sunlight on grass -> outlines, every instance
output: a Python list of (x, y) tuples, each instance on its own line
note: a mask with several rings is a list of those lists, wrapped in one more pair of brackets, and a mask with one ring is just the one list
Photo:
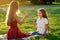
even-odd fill
[[(19, 25), (19, 28), (24, 32), (28, 32), (32, 31), (32, 32), (36, 31), (36, 27), (33, 26), (31, 19), (34, 18), (35, 18), (36, 21), (37, 17), (37, 9), (40, 8), (45, 8), (48, 14), (49, 21), (50, 27), (50, 31), (51, 31), (49, 36), (47, 38), (41, 37), (32, 38), (31, 40), (60, 40), (60, 5), (38, 5), (40, 6), (34, 5), (36, 6), (22, 6), (20, 7), (21, 13), (19, 14), (19, 18), (23, 18), (23, 15), (26, 13), (30, 14), (29, 15), (29, 17), (28, 17), (23, 25)], [(8, 28), (5, 24), (5, 22), (4, 24), (6, 12), (1, 13), (0, 11), (0, 34), (4, 34), (7, 33)]]

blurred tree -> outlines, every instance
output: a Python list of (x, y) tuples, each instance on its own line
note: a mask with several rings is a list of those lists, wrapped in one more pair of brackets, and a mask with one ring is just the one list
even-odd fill
[(30, 0), (32, 4), (37, 4), (38, 0)]
[(60, 2), (60, 0), (55, 0), (56, 2)]
[(56, 0), (47, 0), (47, 2), (49, 2), (50, 4), (54, 4), (52, 3)]
[[(8, 4), (13, 0), (0, 0), (0, 5)], [(23, 0), (16, 0), (20, 2), (25, 1)]]
[(0, 0), (0, 5), (5, 4), (11, 3), (9, 2), (12, 0)]
[[(51, 4), (52, 4), (53, 1), (56, 1), (54, 0), (18, 0), (22, 6), (23, 5), (25, 4), (25, 1), (31, 1), (32, 4), (47, 4), (48, 1), (50, 5)], [(5, 4), (7, 4), (11, 2), (13, 0), (0, 0), (0, 5)], [(57, 1), (58, 1), (59, 0), (57, 0)]]
[(37, 4), (47, 4), (47, 0), (29, 0), (32, 2), (30, 3)]
[(47, 0), (38, 0), (38, 4), (47, 4)]
[(50, 4), (53, 4), (51, 3), (55, 1), (53, 0), (30, 0), (32, 4), (47, 4), (48, 1)]

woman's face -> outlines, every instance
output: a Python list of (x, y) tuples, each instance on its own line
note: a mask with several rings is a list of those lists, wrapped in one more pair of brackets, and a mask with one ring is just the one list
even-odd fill
[(38, 16), (41, 17), (43, 16), (41, 11), (39, 11)]

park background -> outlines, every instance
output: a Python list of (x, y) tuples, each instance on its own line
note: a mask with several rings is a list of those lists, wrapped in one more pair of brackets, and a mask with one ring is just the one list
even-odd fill
[[(50, 34), (47, 38), (41, 37), (32, 38), (31, 40), (60, 40), (60, 0), (18, 0), (20, 4), (18, 5), (20, 5), (19, 8), (20, 9), (19, 18), (23, 18), (24, 14), (27, 13), (29, 14), (29, 17), (28, 17), (23, 25), (19, 25), (19, 28), (24, 32), (31, 32), (32, 30), (32, 32), (36, 31), (37, 28), (34, 27), (32, 22), (31, 19), (34, 18), (35, 18), (36, 21), (37, 17), (37, 9), (41, 8), (45, 8), (47, 12), (48, 16), (48, 18), (50, 26)], [(4, 22), (6, 17), (6, 13), (8, 6), (8, 4), (13, 0), (0, 0), (0, 35), (2, 35), (6, 34), (8, 30), (8, 26), (4, 24), (6, 23)], [(0, 40), (1, 40), (1, 39), (0, 38)]]

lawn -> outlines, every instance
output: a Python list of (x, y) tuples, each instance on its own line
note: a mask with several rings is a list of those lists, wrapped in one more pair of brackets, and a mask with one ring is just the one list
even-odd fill
[[(41, 37), (32, 38), (31, 40), (60, 40), (60, 5), (36, 5), (32, 6), (22, 6), (19, 8), (21, 12), (20, 11), (19, 18), (23, 18), (24, 14), (27, 13), (29, 14), (29, 17), (26, 19), (24, 24), (20, 25), (19, 26), (20, 29), (24, 32), (31, 32), (32, 30), (32, 32), (36, 31), (36, 27), (33, 26), (31, 19), (34, 18), (35, 18), (36, 21), (37, 17), (37, 9), (40, 8), (45, 8), (47, 12), (50, 26), (50, 31), (51, 31), (49, 36), (47, 38)], [(6, 11), (2, 11), (2, 13), (0, 10), (0, 34), (6, 34), (8, 30), (8, 26), (6, 24), (5, 26), (4, 20), (5, 22)]]

